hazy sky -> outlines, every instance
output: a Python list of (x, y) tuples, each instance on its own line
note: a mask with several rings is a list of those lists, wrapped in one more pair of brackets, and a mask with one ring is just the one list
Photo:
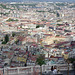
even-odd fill
[(75, 0), (0, 0), (1, 1), (18, 1), (16, 2), (21, 1), (47, 1), (58, 2), (58, 1), (63, 2), (75, 2)]

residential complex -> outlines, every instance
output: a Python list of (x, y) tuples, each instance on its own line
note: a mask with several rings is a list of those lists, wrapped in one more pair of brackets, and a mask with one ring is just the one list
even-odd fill
[(57, 64), (66, 64), (66, 60), (69, 58), (75, 58), (75, 3), (70, 3), (64, 2), (66, 3), (60, 2), (54, 2), (56, 3), (50, 2), (31, 2), (33, 3), (25, 2), (11, 2), (9, 3), (0, 3), (0, 68), (2, 68), (6, 66), (9, 67), (19, 67), (30, 66), (34, 66), (38, 65), (36, 61), (39, 55), (42, 54), (44, 55), (45, 59), (45, 61), (46, 65)]

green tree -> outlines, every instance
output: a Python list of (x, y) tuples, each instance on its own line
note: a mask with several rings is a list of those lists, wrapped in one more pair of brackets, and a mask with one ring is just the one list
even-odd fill
[(42, 65), (45, 64), (45, 56), (42, 54), (40, 54), (36, 61), (39, 66), (40, 64), (40, 69), (41, 75), (42, 75)]
[(68, 58), (68, 59), (72, 64), (72, 66), (75, 73), (75, 58)]
[(41, 26), (37, 25), (36, 28), (39, 28)]
[(72, 64), (75, 60), (75, 58), (68, 58), (68, 59)]
[(56, 37), (59, 37), (61, 35), (56, 35)]
[(5, 39), (6, 44), (9, 40), (9, 37), (6, 33), (5, 38)]
[(16, 34), (14, 33), (12, 33), (13, 38)]
[(6, 44), (6, 41), (3, 41), (2, 44)]
[(16, 45), (19, 41), (18, 38), (15, 42)]
[(18, 21), (18, 19), (14, 19), (10, 18), (7, 20), (5, 20), (9, 22), (12, 21)]

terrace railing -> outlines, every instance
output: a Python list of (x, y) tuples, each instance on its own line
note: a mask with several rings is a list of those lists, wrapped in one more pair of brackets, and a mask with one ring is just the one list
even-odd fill
[[(0, 75), (39, 75), (40, 71), (40, 66), (29, 66), (25, 67), (18, 67), (12, 68), (8, 67), (2, 68), (0, 70)], [(51, 68), (51, 66), (57, 66), (57, 69), (64, 70), (68, 70), (68, 65), (66, 64), (55, 64), (53, 65), (43, 65), (42, 68), (42, 72), (46, 72), (44, 71), (48, 72), (52, 70), (50, 70)], [(69, 64), (69, 70), (72, 70), (72, 64)]]

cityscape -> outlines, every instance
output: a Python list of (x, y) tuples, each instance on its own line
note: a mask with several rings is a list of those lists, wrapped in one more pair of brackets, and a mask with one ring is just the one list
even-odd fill
[[(22, 1), (23, 2), (11, 1), (6, 2), (2, 1), (4, 2), (0, 2), (0, 75), (75, 75), (75, 3), (73, 2), (55, 2), (45, 1), (47, 2), (39, 1), (32, 1), (28, 2)], [(54, 69), (56, 69), (57, 74), (52, 74), (54, 73)], [(52, 65), (54, 67), (53, 70), (51, 69)], [(60, 71), (60, 73), (57, 72)]]

